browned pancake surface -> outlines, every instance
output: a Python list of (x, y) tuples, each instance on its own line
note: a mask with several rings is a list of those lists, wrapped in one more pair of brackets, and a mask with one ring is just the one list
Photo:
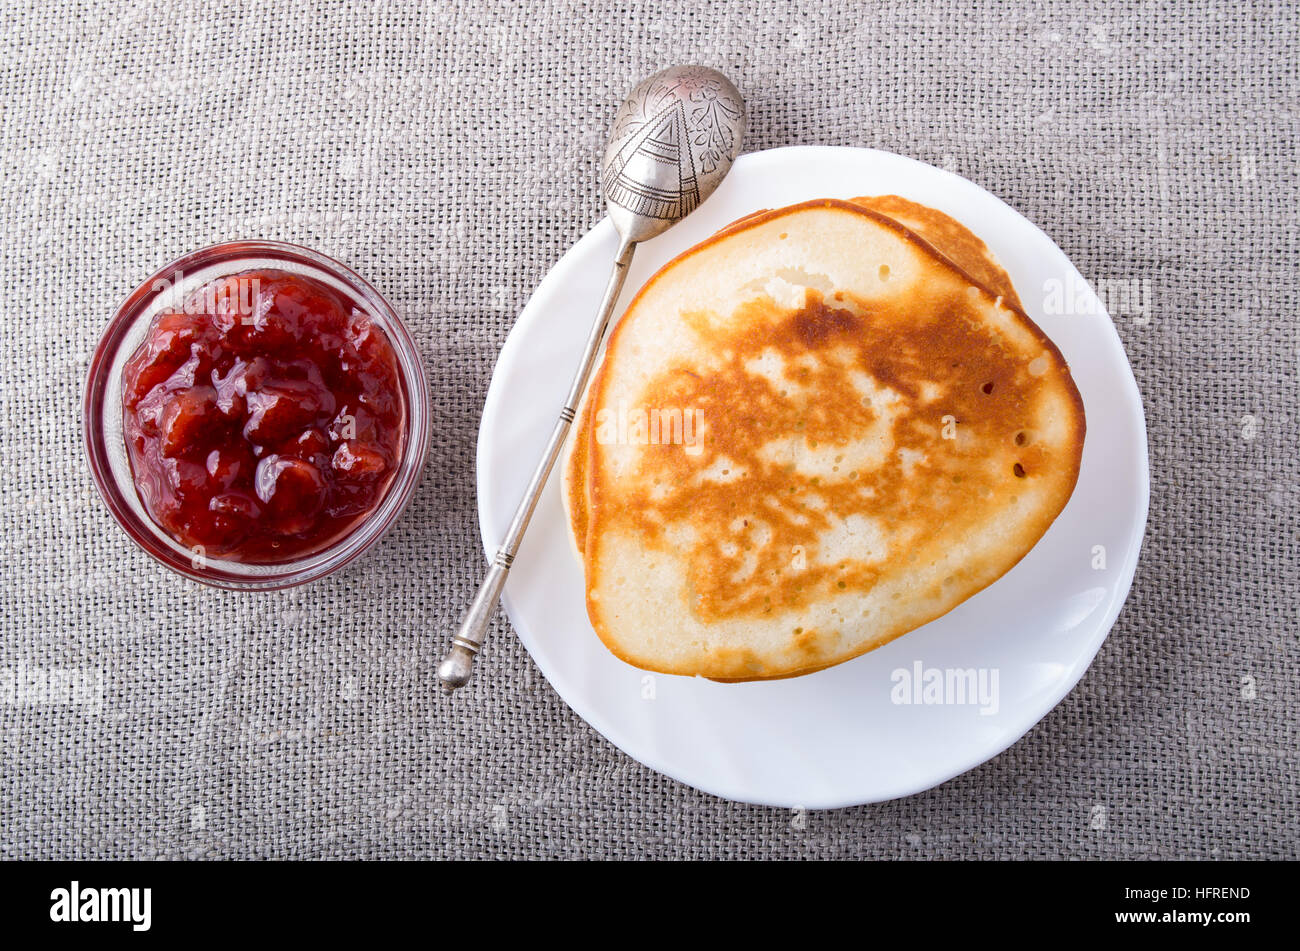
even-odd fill
[[(567, 464), (567, 502), (577, 546), (585, 554), (593, 623), (611, 650), (640, 667), (726, 679), (788, 676), (847, 659), (942, 613), (1007, 570), (1048, 527), (1073, 488), (1083, 436), (1082, 407), (1059, 352), (1024, 314), (1009, 280), (980, 240), (948, 216), (893, 196), (807, 205), (869, 215), (924, 252), (935, 275), (899, 298), (807, 289), (797, 307), (757, 294), (725, 318), (682, 315), (702, 352), (717, 354), (702, 365), (674, 365), (644, 384), (643, 393), (658, 405), (696, 407), (712, 424), (696, 456), (668, 444), (641, 449), (634, 479), (592, 478), (597, 443), (592, 436), (595, 400), (583, 412)], [(602, 574), (592, 563), (589, 534), (596, 526), (605, 539), (635, 538), (653, 567), (656, 557), (682, 560), (689, 620), (697, 631), (725, 633), (681, 662), (635, 645), (617, 627), (631, 618), (607, 616), (592, 583)], [(898, 584), (900, 558), (943, 563), (945, 540), (990, 533), (985, 507), (1015, 507), (1028, 500), (993, 563), (955, 568), (921, 594)], [(863, 601), (876, 621), (824, 614), (827, 603), (859, 604), (846, 595), (891, 589), (890, 602), (908, 597), (907, 607)], [(808, 616), (818, 623), (788, 624), (788, 643), (746, 646), (743, 633)], [(712, 241), (765, 225), (798, 209), (780, 209), (736, 221)], [(989, 297), (999, 298), (1006, 336), (971, 315), (990, 308)], [(873, 439), (888, 440), (888, 464), (857, 464)], [(1034, 420), (1043, 416), (1044, 387), (1055, 387), (1050, 436), (1035, 431)], [(961, 438), (947, 440), (937, 431), (949, 421)], [(872, 556), (887, 532), (889, 558)], [(780, 372), (754, 372), (766, 360)], [(825, 557), (834, 546), (844, 547), (843, 557)], [(873, 635), (852, 629), (875, 624)]]

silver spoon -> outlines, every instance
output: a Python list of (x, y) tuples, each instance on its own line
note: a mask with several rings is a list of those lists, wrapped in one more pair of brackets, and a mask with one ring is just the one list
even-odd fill
[(577, 372), (553, 432), (489, 570), (438, 669), (439, 682), (448, 694), (468, 682), (512, 563), (543, 488), (566, 439), (638, 243), (657, 236), (691, 212), (712, 193), (731, 168), (739, 151), (746, 121), (743, 98), (720, 72), (696, 65), (668, 68), (641, 82), (618, 110), (602, 162), (602, 187), (609, 215), (621, 238), (613, 270)]

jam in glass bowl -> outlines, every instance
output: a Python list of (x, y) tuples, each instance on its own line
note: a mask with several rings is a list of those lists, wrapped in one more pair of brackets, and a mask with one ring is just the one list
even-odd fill
[(201, 250), (178, 260), (141, 285), (119, 308), (92, 360), (82, 412), (90, 466), (100, 493), (127, 534), (167, 567), (196, 580), (226, 588), (279, 588), (311, 581), (336, 570), (372, 546), (398, 517), (419, 482), (429, 438), (427, 385), (419, 355), (398, 316), (373, 288), (344, 266), (304, 248), (273, 242), (235, 242)]

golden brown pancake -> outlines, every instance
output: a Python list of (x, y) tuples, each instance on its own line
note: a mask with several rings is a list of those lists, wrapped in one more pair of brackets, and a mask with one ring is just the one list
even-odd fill
[(995, 296), (1001, 296), (1010, 307), (1023, 311), (1021, 302), (1009, 277), (983, 241), (958, 221), (942, 212), (894, 195), (853, 198), (854, 203), (884, 215), (918, 236)]
[[(1060, 353), (1023, 312), (1010, 280), (978, 238), (947, 215), (894, 196), (846, 201), (824, 200), (748, 216), (672, 261), (646, 284), (611, 337), (604, 361), (588, 392), (565, 468), (565, 499), (586, 576), (589, 614), (597, 633), (617, 656), (646, 669), (731, 680), (794, 676), (849, 659), (941, 615), (1002, 575), (1032, 547), (1067, 501), (1077, 476), (1084, 431), (1083, 407)], [(638, 406), (660, 413), (694, 411), (700, 424), (694, 449), (610, 423)]]
[[(1024, 310), (1010, 278), (983, 241), (958, 221), (943, 212), (895, 195), (854, 197), (851, 202), (890, 218), (930, 245), (934, 252), (945, 257), (995, 296), (1001, 296), (1011, 308)], [(570, 448), (562, 469), (562, 495), (571, 526), (571, 538), (580, 556), (585, 545), (586, 515), (587, 414), (585, 401), (576, 418)], [(769, 211), (761, 210), (725, 226), (716, 235), (720, 236)]]

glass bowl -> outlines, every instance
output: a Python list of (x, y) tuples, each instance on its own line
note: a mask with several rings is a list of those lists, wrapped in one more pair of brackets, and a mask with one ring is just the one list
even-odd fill
[[(394, 310), (373, 287), (346, 266), (314, 251), (287, 243), (238, 240), (192, 252), (164, 267), (134, 290), (118, 307), (91, 360), (83, 402), (83, 429), (89, 465), (98, 490), (120, 527), (148, 554), (179, 575), (216, 587), (237, 590), (279, 589), (315, 581), (341, 568), (374, 546), (406, 508), (422, 476), (430, 438), (429, 388), (420, 356), (410, 335)], [(123, 400), (123, 367), (145, 338), (151, 322), (157, 313), (178, 308), (190, 293), (213, 280), (249, 270), (270, 268), (286, 271), (319, 281), (337, 292), (347, 304), (365, 313), (386, 333), (397, 359), (405, 422), (400, 461), (377, 505), (324, 547), (277, 563), (249, 563), (195, 552), (174, 539), (154, 522), (138, 496), (124, 439)]]

